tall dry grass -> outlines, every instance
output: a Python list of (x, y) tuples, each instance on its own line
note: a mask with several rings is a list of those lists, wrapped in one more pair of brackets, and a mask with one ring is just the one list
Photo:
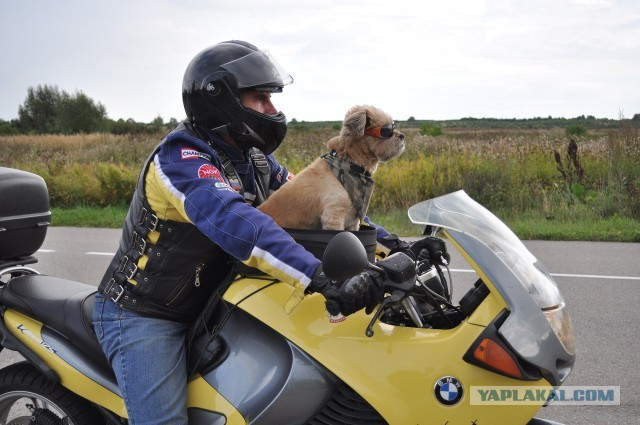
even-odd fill
[(44, 178), (49, 189), (51, 205), (56, 207), (89, 206), (103, 206), (128, 203), (133, 191), (139, 167), (159, 138), (132, 136), (128, 135), (122, 136), (108, 134), (66, 135), (24, 135), (0, 137), (0, 166), (21, 169), (35, 173)]
[[(380, 166), (374, 177), (376, 185), (370, 210), (385, 213), (404, 209), (416, 202), (462, 189), (485, 206), (506, 216), (535, 212), (551, 220), (555, 218), (584, 215), (586, 209), (591, 214), (605, 218), (617, 215), (640, 219), (640, 144), (636, 128), (622, 128), (617, 130), (595, 131), (576, 140), (579, 157), (584, 173), (583, 189), (579, 198), (567, 193), (567, 183), (559, 169), (554, 154), (557, 150), (565, 163), (569, 141), (563, 129), (541, 130), (447, 130), (444, 136), (422, 136), (417, 129), (406, 129), (407, 149), (401, 157)], [(286, 165), (292, 164), (296, 170), (322, 153), (324, 140), (338, 133), (325, 130), (321, 132), (308, 131), (291, 135), (281, 158)], [(307, 155), (295, 155), (302, 152)]]
[[(380, 166), (374, 177), (377, 183), (369, 212), (383, 214), (402, 210), (419, 201), (461, 189), (487, 207), (504, 215), (539, 214), (550, 219), (588, 214), (604, 218), (617, 216), (640, 219), (640, 144), (637, 127), (622, 128), (614, 130), (592, 131), (587, 136), (576, 139), (580, 164), (584, 171), (584, 178), (580, 192), (560, 172), (553, 152), (557, 152), (565, 165), (569, 140), (562, 129), (546, 130), (446, 130), (443, 136), (422, 136), (418, 129), (406, 129), (407, 149), (401, 157)], [(100, 205), (124, 204), (129, 201), (140, 166), (152, 148), (163, 135), (139, 136), (120, 136), (104, 134), (70, 136), (0, 136), (0, 166), (17, 168), (37, 173), (47, 181), (53, 206)], [(293, 172), (297, 172), (326, 151), (325, 142), (339, 132), (334, 128), (318, 129), (291, 129), (286, 140), (276, 153), (276, 157)]]

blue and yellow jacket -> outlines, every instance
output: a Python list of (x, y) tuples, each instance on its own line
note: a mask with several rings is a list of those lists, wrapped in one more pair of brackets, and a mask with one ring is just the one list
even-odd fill
[[(148, 158), (143, 167), (124, 226), (119, 248), (101, 282), (100, 291), (123, 306), (151, 316), (183, 321), (191, 321), (230, 269), (234, 259), (294, 286), (307, 287), (320, 264), (319, 260), (295, 241), (269, 217), (257, 210), (251, 203), (258, 193), (256, 170), (248, 153), (241, 151), (185, 121), (164, 138)], [(269, 191), (276, 190), (294, 176), (271, 156), (266, 155), (270, 173)], [(223, 163), (226, 159), (232, 163), (236, 179), (225, 174)], [(386, 234), (382, 228), (378, 230), (379, 237)]]
[[(308, 285), (320, 261), (299, 245), (269, 217), (260, 212), (246, 201), (257, 194), (255, 170), (248, 155), (213, 137), (209, 141), (214, 147), (194, 136), (183, 132), (172, 132), (159, 148), (146, 174), (146, 198), (160, 219), (191, 223), (220, 248), (248, 266), (257, 268), (268, 274), (288, 283)], [(271, 172), (270, 190), (276, 190), (293, 176), (269, 154), (267, 158)], [(233, 164), (246, 196), (238, 194), (239, 187), (231, 187), (234, 182), (230, 182), (225, 175), (218, 150), (224, 152)]]

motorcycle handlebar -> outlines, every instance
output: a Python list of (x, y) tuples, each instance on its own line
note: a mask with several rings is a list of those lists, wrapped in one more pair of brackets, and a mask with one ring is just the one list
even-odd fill
[[(343, 282), (339, 291), (347, 297), (353, 299), (357, 299), (370, 290), (369, 285), (374, 284), (371, 280), (377, 280), (386, 292), (395, 294), (393, 299), (395, 303), (410, 293), (415, 284), (416, 273), (415, 269), (416, 265), (415, 261), (403, 254), (398, 253), (388, 259), (387, 263), (382, 267), (369, 263), (366, 269), (375, 271), (377, 276), (373, 273), (363, 272)], [(337, 315), (341, 313), (341, 307), (338, 300), (333, 299), (326, 301), (325, 306), (330, 315)]]
[[(342, 285), (340, 291), (351, 297), (356, 298), (365, 292), (369, 290), (368, 286), (371, 278), (364, 273), (361, 273), (345, 281)], [(327, 310), (331, 315), (335, 316), (341, 313), (340, 304), (335, 300), (327, 300), (325, 304)], [(380, 273), (382, 277), (387, 277), (384, 269), (373, 264), (369, 263), (366, 269), (374, 270)]]

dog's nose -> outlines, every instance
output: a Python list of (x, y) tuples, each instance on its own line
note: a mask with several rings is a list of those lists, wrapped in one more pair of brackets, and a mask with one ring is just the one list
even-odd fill
[(405, 138), (405, 137), (404, 133), (399, 133), (398, 137), (402, 140), (406, 139)]

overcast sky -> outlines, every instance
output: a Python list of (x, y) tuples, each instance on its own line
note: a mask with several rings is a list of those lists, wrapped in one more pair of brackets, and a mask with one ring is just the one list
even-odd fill
[(194, 55), (207, 46), (230, 39), (243, 39), (271, 52), (296, 81), (274, 97), (274, 103), (291, 119), (311, 121), (342, 119), (349, 106), (366, 103), (381, 107), (397, 119), (454, 119), (464, 117), (526, 118), (542, 116), (573, 117), (583, 114), (609, 118), (630, 117), (640, 112), (640, 1), (634, 0), (361, 0), (0, 0), (0, 120), (17, 119), (18, 108), (25, 100), (28, 87), (47, 84), (71, 93), (81, 91), (106, 107), (109, 118), (149, 122), (156, 117), (184, 119), (180, 88), (185, 67)]

